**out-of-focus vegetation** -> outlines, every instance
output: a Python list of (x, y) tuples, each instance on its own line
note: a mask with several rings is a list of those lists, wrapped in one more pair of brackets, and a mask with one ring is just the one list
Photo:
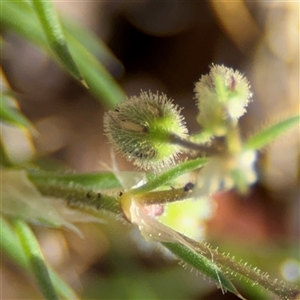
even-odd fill
[[(180, 1), (158, 2), (154, 1), (134, 2), (57, 2), (53, 1), (62, 18), (66, 36), (73, 57), (89, 86), (88, 91), (56, 64), (53, 54), (43, 36), (37, 19), (30, 17), (31, 10), (26, 8), (28, 3), (24, 2), (6, 2), (1, 4), (9, 13), (1, 16), (2, 38), (2, 66), (6, 77), (1, 76), (6, 88), (1, 105), (16, 107), (12, 99), (16, 98), (26, 119), (15, 108), (7, 118), (25, 126), (17, 128), (1, 124), (2, 158), (4, 165), (21, 165), (32, 159), (44, 169), (57, 170), (61, 168), (83, 172), (103, 171), (113, 167), (110, 151), (103, 133), (103, 114), (106, 106), (114, 107), (126, 95), (138, 94), (140, 89), (167, 92), (182, 107), (190, 133), (197, 128), (193, 85), (213, 61), (244, 71), (251, 82), (254, 99), (241, 123), (243, 137), (250, 137), (260, 127), (299, 113), (299, 51), (298, 4), (290, 2), (218, 2)], [(236, 299), (234, 294), (223, 295), (211, 283), (204, 281), (186, 266), (182, 268), (161, 250), (143, 241), (139, 234), (108, 215), (103, 215), (106, 224), (85, 224), (78, 226), (85, 239), (69, 231), (35, 227), (35, 232), (46, 260), (74, 289), (84, 299)], [(258, 266), (272, 276), (293, 283), (299, 281), (299, 146), (299, 128), (293, 128), (260, 154), (259, 167), (259, 181), (246, 196), (241, 197), (231, 191), (215, 197), (217, 208), (199, 228), (206, 240), (252, 265)], [(25, 273), (14, 266), (9, 258), (4, 257), (1, 269), (3, 299), (41, 299), (40, 293)], [(259, 288), (249, 290), (246, 283), (237, 287), (249, 300), (263, 297)], [(130, 164), (118, 157), (119, 170), (133, 169)], [(16, 24), (24, 24), (18, 29)]]

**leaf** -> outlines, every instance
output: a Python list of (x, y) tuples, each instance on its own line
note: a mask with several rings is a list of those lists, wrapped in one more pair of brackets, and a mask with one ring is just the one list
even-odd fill
[(116, 77), (120, 77), (124, 72), (124, 68), (122, 64), (113, 53), (100, 38), (95, 35), (92, 31), (87, 29), (76, 23), (72, 20), (70, 20), (63, 14), (60, 18), (62, 24), (66, 32), (72, 36), (79, 42), (86, 47), (87, 50), (98, 60), (104, 65), (107, 70)]
[[(142, 235), (146, 240), (160, 242), (183, 261), (188, 263), (217, 283), (222, 289), (224, 293), (227, 289), (228, 290), (241, 297), (233, 285), (224, 275), (216, 265), (213, 260), (203, 256), (191, 241), (194, 241), (187, 238), (183, 235), (159, 222), (153, 217), (149, 215), (147, 209), (139, 202), (135, 199), (131, 192), (127, 192), (121, 196), (121, 205), (126, 218), (132, 223), (137, 225)], [(201, 244), (201, 251), (203, 248), (207, 252), (212, 253), (208, 246)], [(195, 242), (196, 245), (200, 244)]]
[(0, 118), (1, 120), (16, 126), (23, 128), (27, 128), (31, 127), (32, 129), (33, 125), (30, 122), (19, 110), (15, 102), (10, 98), (4, 95), (3, 94), (0, 100)]
[[(66, 207), (62, 211), (62, 207), (57, 200), (57, 206), (41, 194), (27, 177), (27, 173), (23, 170), (15, 170), (1, 169), (2, 193), (0, 209), (3, 214), (15, 217), (35, 223), (56, 227), (65, 226), (80, 235), (79, 230), (72, 224), (68, 221), (67, 216), (69, 213), (72, 221), (82, 220), (82, 215), (73, 210), (68, 212)], [(94, 221), (97, 220), (86, 215), (86, 221)], [(98, 223), (101, 220), (97, 219)]]
[(27, 224), (23, 220), (19, 219), (15, 219), (13, 223), (14, 223), (14, 228), (16, 232), (19, 237), (23, 250), (40, 289), (46, 300), (58, 300), (59, 298), (54, 288), (51, 280), (49, 274), (48, 269), (44, 261), (44, 259), (38, 243), (33, 233)]
[[(126, 97), (122, 90), (109, 73), (103, 66), (77, 39), (73, 37), (71, 33), (66, 29), (64, 33), (69, 47), (69, 50), (85, 81), (89, 87), (89, 91), (95, 96), (98, 101), (111, 108), (113, 108)], [(27, 2), (23, 1), (14, 2), (12, 1), (2, 3), (0, 18), (3, 28), (6, 29), (11, 30), (37, 45), (51, 55), (53, 54), (48, 44), (44, 34), (40, 27), (40, 23), (32, 7)]]
[(86, 85), (75, 62), (72, 57), (68, 48), (67, 42), (64, 35), (60, 22), (53, 5), (51, 1), (35, 0), (31, 0), (32, 4), (36, 12), (46, 37), (51, 48), (57, 56), (58, 56), (62, 63), (74, 78), (81, 82), (84, 86)]
[(274, 141), (277, 138), (293, 127), (300, 124), (300, 115), (296, 115), (298, 116), (293, 116), (272, 125), (264, 129), (252, 137), (248, 139), (244, 145), (244, 148), (247, 149), (257, 150), (262, 148)]
[(70, 50), (76, 62), (79, 67), (92, 94), (100, 101), (110, 108), (114, 108), (119, 102), (123, 101), (126, 97), (125, 93), (121, 89), (108, 72), (104, 67), (91, 53), (86, 50), (86, 48), (70, 35), (67, 34), (67, 37), (70, 44)]
[[(28, 174), (30, 179), (34, 181), (35, 183), (40, 185), (45, 184), (49, 184), (49, 186), (54, 186), (54, 185), (63, 187), (64, 186), (74, 187), (78, 188), (82, 187), (88, 190), (93, 190), (98, 191), (119, 188), (123, 188), (114, 174), (110, 172), (80, 173), (82, 174), (74, 173), (64, 173), (54, 172), (35, 170), (28, 170)], [(137, 173), (135, 172), (126, 172), (128, 177), (130, 175), (127, 173)]]
[(35, 154), (35, 150), (32, 138), (30, 132), (27, 128), (22, 128), (11, 125), (3, 122), (1, 125), (0, 144), (1, 166), (9, 166), (26, 164), (34, 158)]
[(23, 251), (18, 238), (15, 233), (10, 226), (10, 225), (3, 216), (2, 214), (0, 217), (1, 230), (0, 231), (0, 245), (2, 250), (7, 253), (12, 260), (13, 260), (24, 269), (28, 267), (26, 258)]
[(179, 243), (162, 242), (162, 245), (168, 249), (174, 254), (185, 262), (189, 264), (206, 276), (214, 280), (221, 289), (224, 294), (227, 290), (236, 295), (241, 299), (244, 299), (236, 289), (233, 285), (216, 265), (213, 261), (208, 259), (199, 253), (198, 253)]
[[(18, 237), (9, 224), (6, 219), (0, 216), (0, 222), (1, 226), (0, 235), (0, 247), (7, 256), (23, 269), (26, 271), (29, 271), (29, 263), (25, 254), (22, 246)], [(63, 297), (67, 299), (79, 299), (79, 298), (70, 286), (59, 277), (56, 272), (52, 270), (51, 266), (48, 266), (48, 271), (52, 282), (58, 294)]]
[(202, 167), (208, 162), (208, 158), (197, 158), (180, 163), (174, 167), (152, 179), (151, 179), (145, 184), (137, 188), (131, 190), (132, 194), (137, 194), (147, 192), (153, 190), (162, 186), (170, 182), (181, 175), (193, 171)]
[(123, 194), (120, 198), (120, 204), (126, 219), (132, 223), (137, 225), (142, 235), (146, 240), (160, 242), (168, 248), (185, 262), (187, 262), (212, 279), (225, 291), (227, 289), (235, 294), (242, 299), (244, 299), (237, 291), (233, 285), (226, 277), (223, 273), (240, 276), (250, 281), (254, 284), (258, 284), (268, 290), (279, 296), (283, 299), (295, 299), (299, 293), (298, 287), (288, 286), (283, 283), (269, 278), (268, 274), (260, 271), (259, 269), (250, 267), (246, 264), (237, 261), (225, 254), (221, 254), (216, 250), (212, 249), (208, 244), (196, 241), (168, 227), (161, 223), (155, 218), (156, 214), (151, 209), (148, 205), (144, 205), (143, 200), (143, 195), (146, 199), (147, 193), (136, 195), (129, 191)]
[(1, 90), (2, 94), (0, 98), (0, 120), (4, 121), (5, 122), (19, 127), (23, 129), (27, 128), (32, 130), (33, 126), (29, 120), (24, 116), (20, 110), (18, 103), (15, 98), (15, 94), (11, 89), (4, 73), (3, 72), (2, 68), (0, 68), (0, 76)]

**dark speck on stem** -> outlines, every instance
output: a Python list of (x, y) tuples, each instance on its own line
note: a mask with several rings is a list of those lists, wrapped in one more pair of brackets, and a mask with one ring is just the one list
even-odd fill
[(190, 182), (188, 183), (184, 186), (184, 191), (187, 192), (193, 189), (194, 188), (194, 184)]

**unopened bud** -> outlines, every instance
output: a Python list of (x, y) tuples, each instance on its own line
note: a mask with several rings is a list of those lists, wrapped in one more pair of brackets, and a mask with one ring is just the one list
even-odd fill
[(246, 112), (245, 108), (252, 97), (248, 80), (239, 72), (221, 65), (212, 65), (208, 75), (203, 75), (195, 87), (196, 98), (198, 102), (199, 113), (197, 119), (199, 124), (206, 130), (215, 135), (221, 136), (225, 134), (229, 123), (235, 122)]
[(125, 157), (139, 167), (146, 169), (161, 169), (173, 164), (179, 153), (181, 152), (179, 146), (172, 142), (173, 135), (184, 138), (187, 134), (187, 130), (182, 116), (180, 115), (181, 109), (163, 94), (147, 92), (142, 91), (139, 97), (134, 96), (123, 102), (121, 102), (115, 110), (107, 112), (104, 117), (104, 122), (105, 132), (114, 149), (119, 152), (122, 152)]

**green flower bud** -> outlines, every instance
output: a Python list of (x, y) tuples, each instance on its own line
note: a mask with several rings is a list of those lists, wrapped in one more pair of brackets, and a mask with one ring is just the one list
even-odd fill
[(161, 169), (173, 164), (181, 151), (178, 145), (173, 142), (174, 136), (181, 138), (187, 137), (187, 130), (182, 116), (180, 115), (181, 109), (163, 94), (147, 92), (142, 91), (139, 97), (134, 96), (119, 104), (115, 110), (107, 112), (104, 117), (104, 129), (107, 136), (114, 149), (118, 152), (122, 152), (126, 159), (138, 166), (145, 169)]
[(228, 124), (237, 122), (238, 118), (246, 112), (245, 108), (252, 97), (248, 80), (239, 72), (221, 65), (212, 65), (209, 74), (202, 76), (199, 82), (197, 82), (195, 88), (196, 98), (198, 102), (199, 113), (197, 119), (199, 124), (206, 130), (217, 136), (225, 135), (228, 127)]

